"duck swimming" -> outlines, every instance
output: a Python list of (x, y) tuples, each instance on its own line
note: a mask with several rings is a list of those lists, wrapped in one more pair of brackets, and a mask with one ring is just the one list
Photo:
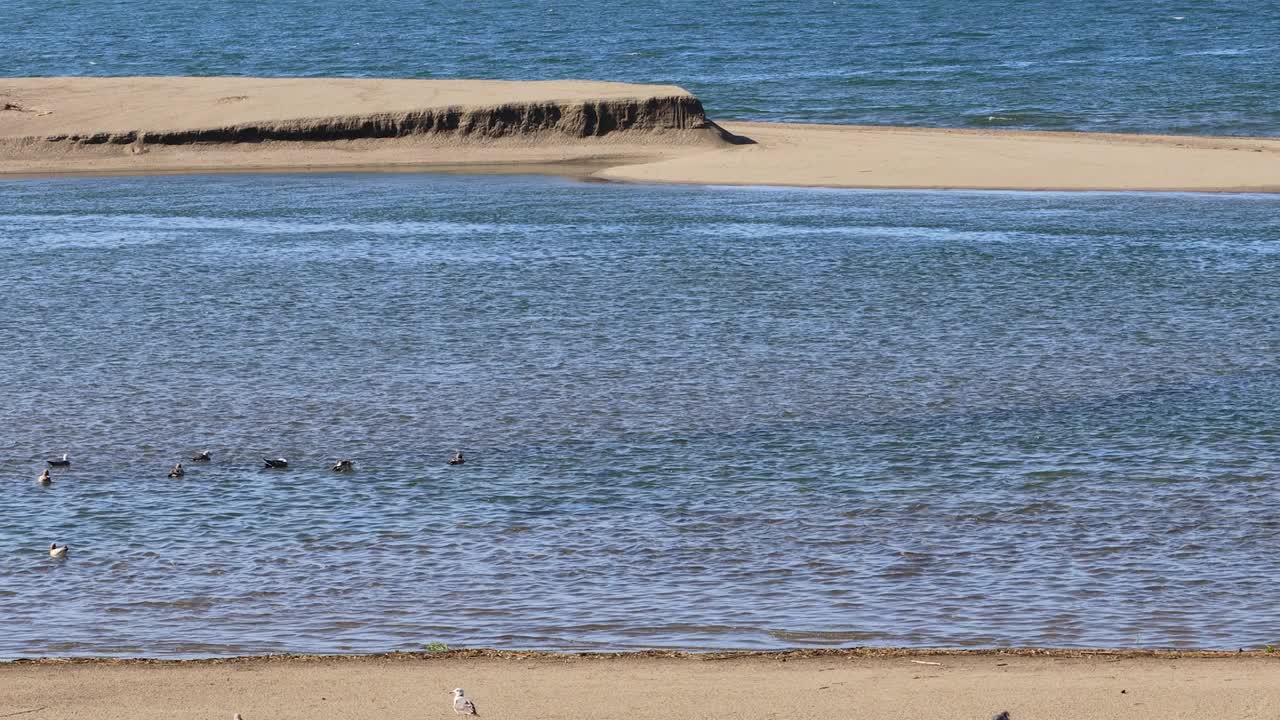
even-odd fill
[(340, 459), (330, 468), (335, 472), (350, 472), (354, 470), (353, 461), (349, 459)]
[(43, 485), (47, 485), (51, 484), (52, 480), (48, 469), (44, 469), (41, 473), (37, 479), (37, 483)]
[(171, 470), (168, 475), (171, 478), (179, 478), (185, 476), (185, 471), (181, 463), (177, 463)]
[(47, 460), (47, 464), (52, 467), (69, 467), (71, 463), (68, 458), (68, 454), (64, 453), (60, 459), (53, 459)]
[(288, 468), (288, 461), (284, 458), (280, 458), (272, 459), (264, 458), (265, 468), (280, 469)]
[(66, 558), (70, 546), (64, 545), (60, 547), (55, 544), (57, 543), (51, 543), (49, 553), (52, 558), (59, 559)]
[(192, 461), (197, 462), (209, 462), (211, 459), (211, 452), (208, 450), (207, 450), (194, 454), (191, 458)]
[(455, 450), (454, 454), (448, 461), (448, 465), (460, 465), (464, 463), (465, 459), (461, 450)]

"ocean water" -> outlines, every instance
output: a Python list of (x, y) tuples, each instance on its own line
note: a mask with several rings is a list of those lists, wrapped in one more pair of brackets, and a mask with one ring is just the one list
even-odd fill
[(610, 6), (520, 0), (465, 2), (391, 0), (290, 2), (283, 0), (64, 0), (6, 0), (0, 39), (0, 75), (225, 75), (539, 79), (579, 78), (680, 84), (701, 96), (712, 118), (724, 119), (1239, 135), (1280, 135), (1280, 4), (1245, 0), (1168, 1), (1115, 3), (900, 0), (733, 1), (623, 3)]
[[(367, 652), (449, 646), (591, 650), (876, 645), (1238, 648), (1280, 643), (1273, 580), (1280, 571), (1275, 408), (1280, 404), (1280, 197), (1238, 195), (872, 192), (608, 185), (544, 178), (358, 174), (34, 180), (0, 182), (0, 338), (0, 658), (36, 655), (202, 656), (273, 652)], [(0, 75), (218, 75), (621, 80), (679, 84), (699, 94), (714, 119), (1243, 135), (1280, 135), (1280, 7), (1243, 1), (1146, 3), (730, 2), (624, 4), (369, 2), (8, 1), (0, 34)], [(74, 463), (47, 488), (33, 482), (45, 459), (68, 451)], [(169, 480), (170, 465), (208, 447), (215, 460)], [(261, 457), (289, 457), (289, 471), (262, 471)], [(73, 545), (66, 562), (47, 557), (50, 540)], [(356, 474), (328, 472), (336, 457), (356, 458)], [(466, 466), (444, 464), (454, 447), (467, 451)]]
[[(413, 650), (426, 644), (547, 649), (746, 648), (841, 645), (1255, 647), (1280, 641), (1274, 586), (1280, 575), (1276, 406), (1280, 405), (1280, 197), (1237, 195), (890, 192), (626, 186), (541, 178), (374, 174), (29, 180), (0, 183), (0, 620), (0, 655), (176, 655)], [(45, 459), (68, 451), (73, 463), (47, 488), (33, 482)], [(169, 466), (206, 447), (215, 459), (169, 480)], [(355, 457), (357, 473), (338, 476), (325, 468), (336, 457)], [(260, 470), (262, 456), (289, 458), (288, 471)], [(49, 541), (72, 544), (67, 561), (47, 557)], [(467, 451), (466, 466), (444, 464), (454, 447)]]

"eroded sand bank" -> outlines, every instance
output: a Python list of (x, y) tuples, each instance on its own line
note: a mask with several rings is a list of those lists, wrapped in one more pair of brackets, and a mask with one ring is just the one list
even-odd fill
[(579, 81), (532, 82), (347, 79), (171, 78), (0, 78), (0, 175), (298, 170), (432, 169), (545, 172), (641, 182), (897, 188), (1120, 190), (1280, 191), (1280, 139), (1190, 137), (711, 122), (698, 99), (679, 87)]
[(1076, 655), (877, 653), (782, 654), (711, 656), (631, 655), (592, 657), (478, 652), (475, 656), (267, 659), (173, 663), (91, 662), (0, 665), (0, 716), (30, 719), (165, 720), (229, 720), (236, 711), (247, 720), (343, 718), (351, 720), (416, 720), (452, 717), (449, 690), (460, 685), (475, 699), (481, 717), (582, 719), (805, 718), (812, 720), (985, 720), (1005, 709), (1017, 720), (1126, 718), (1135, 719), (1273, 718), (1280, 703), (1280, 659), (1260, 654), (1187, 657), (1175, 653)]
[(143, 78), (30, 78), (0, 80), (0, 174), (127, 173), (329, 169), (407, 169), (439, 166), (566, 165), (593, 170), (622, 163), (656, 161), (686, 152), (727, 146), (726, 133), (705, 119), (699, 100), (679, 87), (597, 82), (534, 82), (349, 79)]

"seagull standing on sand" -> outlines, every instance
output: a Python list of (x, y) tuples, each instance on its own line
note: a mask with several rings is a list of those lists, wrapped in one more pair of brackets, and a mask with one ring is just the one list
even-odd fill
[(47, 464), (52, 467), (69, 467), (71, 463), (68, 458), (68, 453), (64, 453), (60, 459), (55, 459), (47, 460)]
[(49, 551), (50, 557), (57, 559), (64, 559), (68, 555), (69, 546), (65, 545), (60, 547), (55, 544), (57, 543), (51, 543)]
[(179, 478), (184, 477), (185, 471), (181, 463), (177, 463), (171, 470), (168, 476), (171, 478)]
[(48, 469), (46, 467), (41, 473), (37, 479), (37, 483), (41, 485), (50, 485), (52, 481), (50, 474)]
[(272, 459), (264, 458), (265, 468), (280, 469), (288, 468), (288, 461), (284, 458), (280, 458)]
[(454, 453), (452, 457), (448, 461), (448, 465), (460, 465), (464, 463), (465, 459), (461, 450), (457, 449)]
[(462, 688), (455, 688), (453, 691), (453, 706), (455, 713), (478, 716), (475, 704), (470, 699), (466, 697)]
[(209, 462), (211, 459), (211, 453), (209, 450), (207, 450), (194, 454), (190, 459), (195, 462)]

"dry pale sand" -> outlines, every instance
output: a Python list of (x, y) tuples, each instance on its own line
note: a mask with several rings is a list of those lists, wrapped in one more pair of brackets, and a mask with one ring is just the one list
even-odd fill
[(1280, 192), (1280, 139), (966, 130), (753, 123), (721, 123), (727, 131), (755, 139), (755, 144), (604, 170), (598, 175), (616, 180), (713, 184), (756, 184), (874, 188), (944, 188), (963, 189), (1217, 191)]
[(533, 82), (349, 79), (171, 78), (0, 78), (0, 175), (307, 170), (434, 170), (542, 172), (641, 182), (895, 188), (1119, 190), (1280, 191), (1280, 139), (1123, 135), (748, 123), (709, 122), (698, 99), (679, 87), (579, 81)]
[(340, 718), (351, 720), (417, 720), (452, 717), (449, 690), (461, 685), (476, 702), (480, 717), (582, 719), (802, 718), (810, 720), (986, 720), (1007, 709), (1014, 720), (1140, 719), (1275, 718), (1280, 707), (1280, 659), (1257, 654), (1189, 657), (1171, 653), (1046, 656), (1011, 654), (772, 654), (760, 656), (568, 656), (488, 653), (475, 656), (271, 659), (178, 663), (104, 662), (0, 665), (0, 718), (116, 720), (230, 720), (237, 711), (247, 720), (274, 720)]
[(582, 174), (622, 163), (656, 161), (687, 152), (726, 147), (725, 133), (705, 119), (699, 100), (679, 87), (598, 82), (551, 82), (137, 77), (133, 78), (0, 78), (0, 174), (135, 173), (287, 170), (354, 170), (459, 169), (501, 167), (530, 171)]
[(492, 107), (515, 104), (593, 102), (655, 97), (692, 97), (685, 89), (671, 86), (579, 81), (420, 80), (330, 78), (146, 77), (96, 78), (0, 78), (0, 103), (19, 106), (0, 120), (0, 136), (147, 130), (154, 132), (252, 123), (404, 113), (430, 108), (453, 107)]

